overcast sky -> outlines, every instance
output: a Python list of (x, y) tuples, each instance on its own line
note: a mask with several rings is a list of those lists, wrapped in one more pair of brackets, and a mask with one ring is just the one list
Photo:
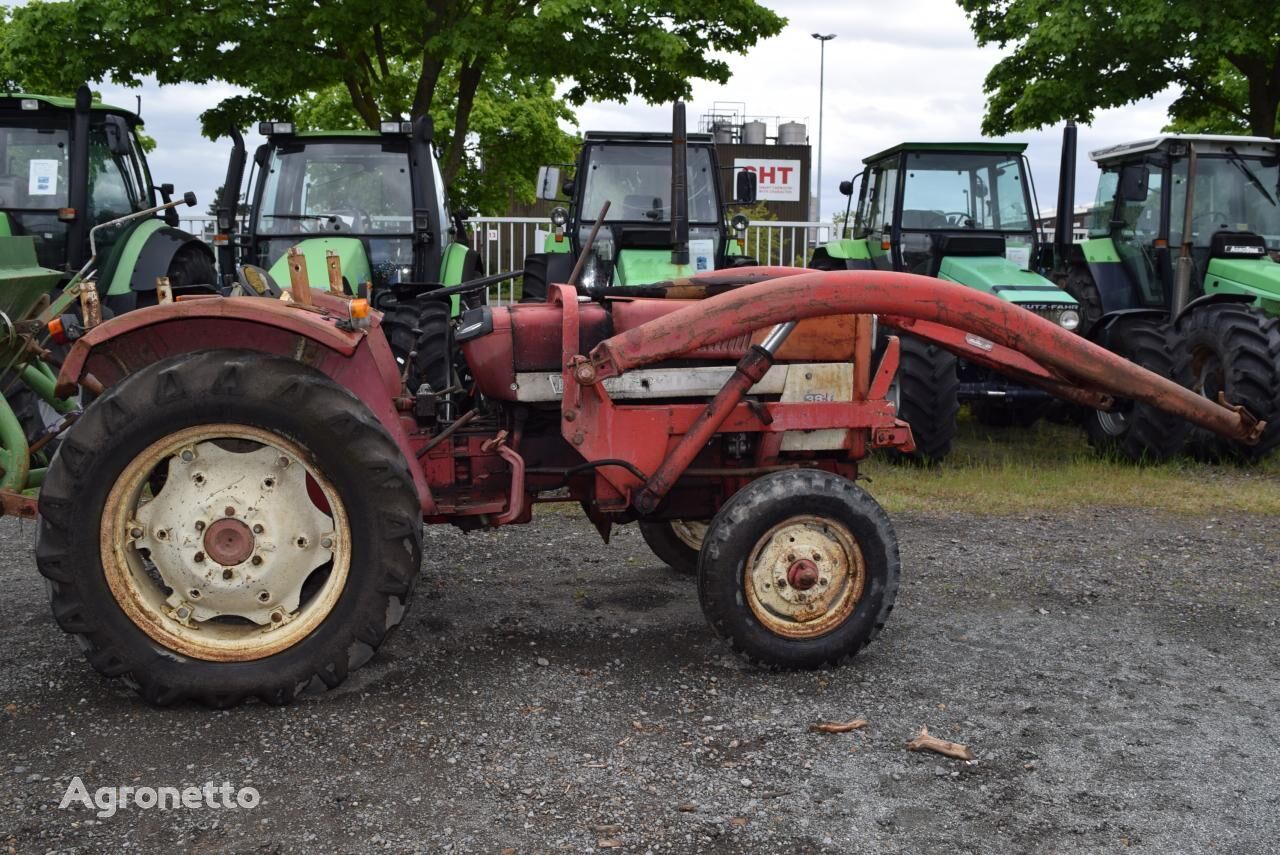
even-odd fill
[[(981, 138), (982, 80), (1001, 54), (996, 48), (978, 49), (963, 14), (952, 0), (900, 0), (888, 5), (880, 0), (761, 0), (791, 21), (781, 34), (758, 45), (749, 55), (729, 58), (734, 77), (724, 86), (695, 81), (689, 105), (690, 126), (717, 101), (745, 102), (749, 114), (795, 117), (809, 122), (811, 144), (817, 145), (819, 50), (811, 32), (835, 33), (837, 38), (827, 44), (823, 146), (822, 218), (844, 205), (835, 187), (856, 172), (863, 157), (901, 141), (951, 141)], [(130, 107), (140, 91), (146, 129), (159, 143), (150, 160), (154, 178), (196, 191), (203, 212), (225, 173), (229, 142), (208, 142), (199, 134), (198, 113), (238, 90), (222, 85), (145, 86), (137, 91), (107, 84), (98, 86), (107, 102)], [(1090, 199), (1097, 171), (1087, 160), (1087, 150), (1152, 135), (1164, 125), (1172, 91), (1157, 98), (1099, 114), (1091, 127), (1081, 127), (1076, 199), (1080, 204)], [(578, 111), (579, 130), (667, 130), (670, 126), (670, 107), (637, 103), (590, 103)], [(1056, 194), (1060, 127), (1008, 137), (1027, 143), (1041, 209), (1052, 209)], [(261, 140), (252, 134), (246, 138), (251, 150)]]

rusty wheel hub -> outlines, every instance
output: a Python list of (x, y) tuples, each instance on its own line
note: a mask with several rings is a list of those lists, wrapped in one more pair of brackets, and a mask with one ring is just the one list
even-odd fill
[(241, 564), (250, 559), (254, 550), (254, 536), (249, 526), (237, 519), (224, 518), (215, 522), (207, 527), (203, 540), (204, 549), (209, 558), (221, 565), (231, 567)]
[(851, 615), (861, 598), (866, 580), (866, 570), (862, 553), (855, 539), (846, 527), (831, 519), (815, 516), (799, 516), (791, 518), (769, 530), (756, 544), (746, 562), (743, 579), (747, 603), (754, 615), (766, 629), (778, 635), (793, 638), (813, 638), (832, 631)]
[[(350, 561), (347, 517), (338, 493), (318, 471), (308, 465), (306, 452), (292, 442), (268, 431), (234, 423), (190, 427), (155, 443), (130, 462), (110, 492), (103, 516), (101, 538), (104, 571), (114, 596), (131, 619), (153, 639), (182, 654), (212, 661), (245, 661), (271, 655), (304, 639), (331, 611), (345, 585)], [(312, 498), (315, 486), (323, 497), (323, 510)]]

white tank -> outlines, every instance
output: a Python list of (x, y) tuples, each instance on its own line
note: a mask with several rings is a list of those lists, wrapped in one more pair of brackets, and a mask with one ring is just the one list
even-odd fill
[(718, 144), (731, 144), (733, 141), (733, 126), (726, 124), (715, 124), (713, 128), (714, 141)]
[(747, 145), (764, 145), (766, 142), (766, 126), (765, 122), (759, 121), (749, 121), (743, 124), (743, 143)]
[(803, 145), (807, 144), (807, 128), (805, 124), (796, 122), (785, 122), (778, 125), (778, 144), (783, 145)]

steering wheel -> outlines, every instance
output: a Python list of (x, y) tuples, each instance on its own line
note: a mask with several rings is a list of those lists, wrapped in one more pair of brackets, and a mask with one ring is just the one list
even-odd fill
[[(338, 218), (336, 222), (325, 223), (321, 230), (330, 231), (368, 232), (372, 230), (372, 222), (370, 216), (363, 211), (353, 208), (337, 209), (329, 212), (329, 216)], [(351, 218), (352, 223), (349, 227), (343, 217)]]
[(973, 221), (968, 212), (947, 212), (943, 215), (945, 218), (948, 226), (958, 226), (968, 228), (973, 228)]
[(1194, 230), (1198, 221), (1211, 218), (1220, 217), (1217, 221), (1219, 226), (1227, 226), (1230, 222), (1230, 215), (1225, 212), (1216, 210), (1210, 210), (1199, 214), (1194, 214), (1191, 219), (1191, 223)]

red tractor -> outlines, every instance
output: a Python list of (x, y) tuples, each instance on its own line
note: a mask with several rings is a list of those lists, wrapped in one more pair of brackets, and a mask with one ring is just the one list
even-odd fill
[(422, 558), (422, 521), (473, 529), (528, 522), (537, 501), (578, 501), (602, 535), (629, 521), (707, 521), (697, 566), (699, 600), (714, 630), (754, 662), (774, 668), (811, 668), (842, 663), (874, 638), (892, 610), (900, 573), (897, 541), (885, 511), (855, 483), (859, 461), (874, 448), (912, 449), (912, 434), (886, 397), (900, 354), (896, 337), (873, 366), (874, 318), (1082, 404), (1110, 407), (1113, 395), (1172, 412), (1243, 442), (1260, 430), (1247, 413), (1209, 402), (1005, 301), (934, 279), (889, 272), (743, 268), (647, 287), (644, 296), (580, 296), (572, 286), (552, 285), (545, 302), (473, 309), (454, 322), (437, 305), (475, 282), (421, 296), (422, 320), (413, 350), (394, 354), (367, 302), (306, 287), (305, 261), (294, 256), (285, 299), (192, 297), (111, 319), (76, 341), (58, 376), (62, 395), (82, 387), (100, 396), (65, 436), (41, 489), (37, 555), (59, 625), (78, 638), (95, 669), (126, 681), (156, 705), (189, 699), (224, 708), (253, 695), (278, 705), (306, 690), (333, 688), (370, 657), (406, 612)]

